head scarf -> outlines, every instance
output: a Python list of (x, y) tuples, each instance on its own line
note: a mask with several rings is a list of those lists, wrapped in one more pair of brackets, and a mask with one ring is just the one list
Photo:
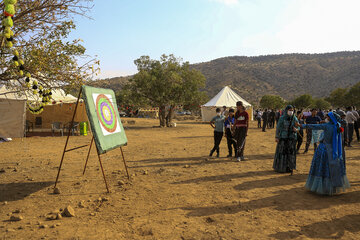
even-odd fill
[(293, 106), (291, 105), (287, 105), (284, 111), (283, 110), (283, 115), (288, 118), (292, 117), (287, 114), (287, 113), (289, 109), (293, 109)]
[(337, 119), (337, 117), (333, 112), (329, 112), (328, 115), (332, 122), (333, 128), (334, 129), (333, 134), (332, 144), (333, 154), (333, 158), (334, 160), (339, 158), (342, 157), (342, 145), (341, 134), (342, 133), (338, 132), (338, 128), (341, 126)]

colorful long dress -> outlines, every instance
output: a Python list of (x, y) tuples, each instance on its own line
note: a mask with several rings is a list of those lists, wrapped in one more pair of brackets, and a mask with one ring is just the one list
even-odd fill
[(281, 173), (292, 172), (292, 170), (296, 169), (296, 152), (297, 134), (294, 130), (295, 124), (299, 120), (294, 116), (288, 116), (286, 110), (284, 115), (280, 117), (279, 121), (276, 128), (276, 137), (279, 141), (276, 148), (273, 165), (273, 169), (277, 172)]
[(350, 185), (346, 175), (346, 169), (342, 151), (343, 149), (341, 145), (341, 133), (337, 133), (337, 130), (334, 124), (334, 119), (333, 121), (325, 124), (305, 124), (301, 127), (314, 130), (324, 130), (323, 138), (315, 152), (312, 162), (308, 178), (305, 187), (309, 190), (318, 194), (331, 195), (341, 192), (350, 187)]

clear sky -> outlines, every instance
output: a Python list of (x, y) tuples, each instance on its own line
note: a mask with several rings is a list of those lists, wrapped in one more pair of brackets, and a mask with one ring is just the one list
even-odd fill
[(71, 38), (82, 38), (88, 55), (97, 56), (101, 63), (101, 78), (129, 75), (137, 72), (133, 61), (143, 55), (148, 55), (152, 58), (158, 58), (163, 54), (174, 54), (191, 63), (195, 63), (207, 61), (222, 57), (238, 55), (253, 56), (270, 54), (293, 53), (318, 53), (349, 50), (360, 50), (360, 0), (94, 0), (94, 7), (89, 15), (93, 20), (82, 17), (75, 17), (77, 29), (71, 34)]

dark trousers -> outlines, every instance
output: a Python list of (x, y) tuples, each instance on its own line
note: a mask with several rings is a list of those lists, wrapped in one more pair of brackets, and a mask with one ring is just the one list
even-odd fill
[(267, 120), (263, 120), (262, 132), (263, 131), (267, 130), (266, 129), (267, 124)]
[(360, 120), (356, 121), (354, 123), (354, 129), (357, 137), (357, 141), (359, 141), (360, 140), (359, 137), (360, 137), (359, 134), (359, 126)]
[(258, 128), (261, 128), (261, 118), (257, 118), (258, 124)]
[(221, 142), (223, 136), (223, 132), (220, 132), (214, 131), (214, 146), (212, 150), (211, 151), (212, 154), (215, 150), (218, 154), (219, 152), (219, 148), (220, 150), (219, 146)]
[(348, 123), (348, 134), (347, 132), (348, 136), (348, 145), (350, 145), (353, 139), (354, 127), (354, 123)]
[[(312, 130), (310, 129), (306, 129), (306, 136), (307, 134), (306, 140), (306, 144), (305, 151), (308, 151), (309, 147), (311, 143), (312, 137)], [(314, 143), (314, 151), (315, 151), (317, 147), (317, 143)]]
[(300, 130), (298, 134), (297, 135), (297, 148), (296, 148), (297, 150), (298, 152), (303, 142), (303, 134), (304, 134), (303, 130)]
[(237, 127), (235, 130), (236, 149), (236, 157), (243, 157), (244, 153), (245, 143), (247, 132), (247, 128), (245, 127)]
[(233, 137), (232, 134), (231, 130), (228, 128), (226, 128), (226, 133), (227, 143), (229, 154), (231, 157), (232, 155), (233, 150), (232, 152), (233, 148), (235, 152), (235, 157), (237, 152), (236, 146), (236, 142)]

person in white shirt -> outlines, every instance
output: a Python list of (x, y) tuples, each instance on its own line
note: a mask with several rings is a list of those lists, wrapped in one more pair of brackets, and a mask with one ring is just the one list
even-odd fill
[(354, 127), (355, 120), (356, 121), (358, 120), (356, 116), (354, 115), (352, 111), (352, 107), (347, 107), (346, 110), (347, 110), (345, 119), (348, 124), (348, 133), (347, 146), (352, 148), (351, 143), (353, 139)]
[(354, 106), (352, 112), (357, 119), (358, 120), (354, 122), (354, 128), (356, 135), (358, 143), (360, 139), (359, 132), (359, 126), (360, 128), (359, 123), (360, 117)]

